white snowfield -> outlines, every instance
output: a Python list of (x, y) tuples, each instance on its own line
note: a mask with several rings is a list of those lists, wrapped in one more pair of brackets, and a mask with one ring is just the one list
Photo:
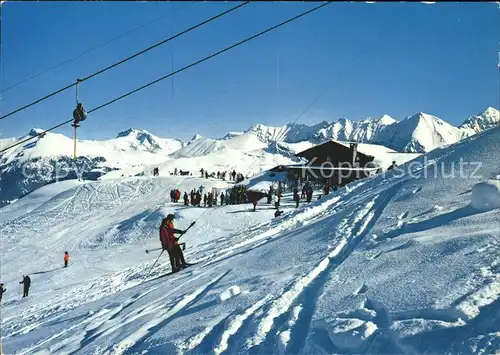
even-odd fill
[[(169, 203), (169, 189), (190, 190), (201, 185), (224, 187), (227, 183), (195, 177), (142, 177), (107, 179), (91, 183), (65, 182), (47, 186), (0, 210), (1, 250), (1, 280), (8, 288), (2, 299), (2, 350), (7, 354), (323, 354), (396, 353), (413, 354), (500, 353), (500, 240), (499, 209), (491, 206), (476, 209), (470, 204), (474, 185), (499, 177), (500, 128), (494, 128), (445, 148), (435, 150), (405, 165), (405, 173), (398, 169), (353, 183), (316, 201), (317, 190), (311, 203), (295, 209), (289, 192), (284, 197), (284, 215), (276, 219), (270, 205), (259, 203), (255, 213), (248, 204), (207, 209)], [(181, 238), (187, 243), (186, 260), (198, 263), (176, 274), (163, 276), (171, 271), (165, 254), (148, 277), (148, 272), (159, 252), (145, 253), (145, 249), (159, 248), (158, 226), (163, 216), (176, 212), (176, 228), (186, 228), (193, 219), (198, 222)], [(21, 300), (18, 289), (22, 274), (30, 274), (32, 281), (29, 298)], [(64, 250), (70, 251), (70, 267), (62, 268)]]

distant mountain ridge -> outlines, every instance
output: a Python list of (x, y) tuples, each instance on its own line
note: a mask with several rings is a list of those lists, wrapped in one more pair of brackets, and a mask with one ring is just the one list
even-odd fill
[[(500, 124), (500, 115), (497, 109), (490, 107), (483, 112), (469, 117), (459, 127), (455, 127), (435, 116), (421, 112), (398, 121), (388, 115), (357, 121), (352, 121), (344, 118), (331, 122), (324, 121), (311, 125), (292, 123), (276, 127), (257, 124), (242, 132), (229, 132), (219, 139), (207, 138), (196, 133), (187, 143), (176, 139), (158, 137), (145, 130), (131, 128), (118, 133), (116, 138), (102, 141), (88, 140), (78, 140), (77, 152), (79, 159), (75, 162), (72, 157), (73, 149), (73, 139), (57, 133), (48, 132), (43, 138), (37, 137), (31, 141), (8, 150), (0, 155), (0, 172), (2, 187), (0, 191), (0, 207), (9, 203), (43, 185), (54, 181), (58, 166), (76, 165), (82, 174), (98, 170), (105, 173), (111, 171), (131, 168), (136, 169), (148, 169), (150, 165), (179, 160), (185, 162), (190, 159), (197, 166), (203, 157), (203, 164), (213, 165), (214, 169), (224, 169), (233, 165), (235, 157), (247, 159), (256, 159), (260, 162), (278, 161), (287, 162), (297, 161), (295, 154), (314, 145), (330, 140), (355, 141), (362, 143), (377, 144), (399, 152), (425, 152), (454, 143), (460, 140)], [(37, 135), (42, 129), (32, 129), (26, 136), (22, 137), (0, 139), (0, 150), (20, 140)], [(42, 176), (24, 176), (25, 167), (35, 170), (43, 166), (49, 170)], [(74, 174), (66, 178), (75, 178)]]

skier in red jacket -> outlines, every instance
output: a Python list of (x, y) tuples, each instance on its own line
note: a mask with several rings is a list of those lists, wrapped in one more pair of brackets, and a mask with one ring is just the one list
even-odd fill
[(165, 218), (163, 220), (160, 229), (160, 241), (161, 241), (163, 250), (167, 250), (169, 254), (171, 265), (172, 271), (173, 273), (177, 272), (182, 268), (189, 266), (185, 261), (178, 239), (174, 235), (176, 233), (180, 234), (181, 236), (187, 231), (175, 229), (173, 223), (174, 215), (170, 214)]

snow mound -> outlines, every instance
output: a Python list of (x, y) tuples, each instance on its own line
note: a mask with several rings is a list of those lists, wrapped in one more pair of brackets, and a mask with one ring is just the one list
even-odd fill
[(479, 183), (473, 186), (472, 191), (472, 197), (471, 206), (479, 210), (487, 210), (491, 209), (500, 208), (500, 180), (490, 180), (483, 182)]
[(340, 349), (357, 349), (377, 330), (377, 326), (370, 321), (366, 322), (355, 318), (353, 319), (339, 319), (329, 332), (329, 336), (332, 343)]
[(241, 292), (240, 288), (236, 285), (235, 285), (233, 286), (232, 286), (223, 291), (219, 296), (220, 301), (223, 302), (235, 296), (240, 294)]

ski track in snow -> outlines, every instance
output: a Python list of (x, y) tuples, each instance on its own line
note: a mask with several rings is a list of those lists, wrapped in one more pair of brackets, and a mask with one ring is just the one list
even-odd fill
[[(397, 190), (399, 188), (393, 188), (391, 192), (386, 192), (382, 202), (379, 207), (376, 202), (382, 197), (378, 196), (366, 204), (364, 208), (352, 213), (341, 222), (336, 233), (339, 237), (335, 246), (331, 252), (310, 272), (301, 278), (274, 300), (266, 314), (259, 322), (256, 334), (251, 338), (247, 340), (246, 347), (248, 351), (253, 352), (255, 348), (265, 342), (268, 335), (272, 335), (279, 331), (282, 324), (274, 325), (275, 321), (290, 310), (296, 299), (300, 297), (314, 281), (324, 274), (325, 276), (321, 277), (322, 281), (337, 268), (361, 240), (368, 229), (368, 225), (374, 222), (374, 217), (380, 214)], [(319, 297), (322, 285), (314, 285), (315, 298)], [(309, 303), (313, 303), (311, 299), (307, 299)], [(293, 349), (292, 352), (296, 352), (299, 349)], [(302, 334), (303, 338), (308, 334)], [(376, 214), (374, 209), (378, 209)], [(274, 343), (274, 340), (267, 340), (270, 341)], [(293, 327), (289, 332), (293, 331)]]
[(222, 334), (221, 339), (218, 346), (214, 349), (214, 353), (218, 355), (227, 350), (229, 345), (228, 344), (231, 336), (235, 335), (242, 326), (245, 320), (251, 316), (267, 302), (271, 298), (270, 296), (266, 296), (247, 309), (241, 314), (235, 316), (227, 328)]
[(285, 354), (287, 349), (288, 343), (290, 342), (291, 338), (291, 333), (292, 329), (296, 324), (299, 318), (300, 313), (302, 309), (302, 305), (297, 305), (299, 306), (294, 307), (291, 313), (291, 317), (287, 324), (287, 328), (279, 333), (278, 336), (279, 336), (279, 340), (278, 349), (280, 354)]
[(124, 339), (112, 347), (112, 349), (108, 349), (108, 354), (123, 354), (128, 353), (132, 354), (138, 351), (138, 349), (133, 348), (147, 337), (159, 330), (179, 312), (194, 302), (206, 291), (213, 286), (225, 276), (230, 270), (221, 274), (213, 279), (208, 283), (201, 287), (200, 287), (193, 292), (184, 296), (175, 306), (166, 310), (161, 308), (155, 310), (155, 318), (150, 321), (139, 329), (130, 334)]

